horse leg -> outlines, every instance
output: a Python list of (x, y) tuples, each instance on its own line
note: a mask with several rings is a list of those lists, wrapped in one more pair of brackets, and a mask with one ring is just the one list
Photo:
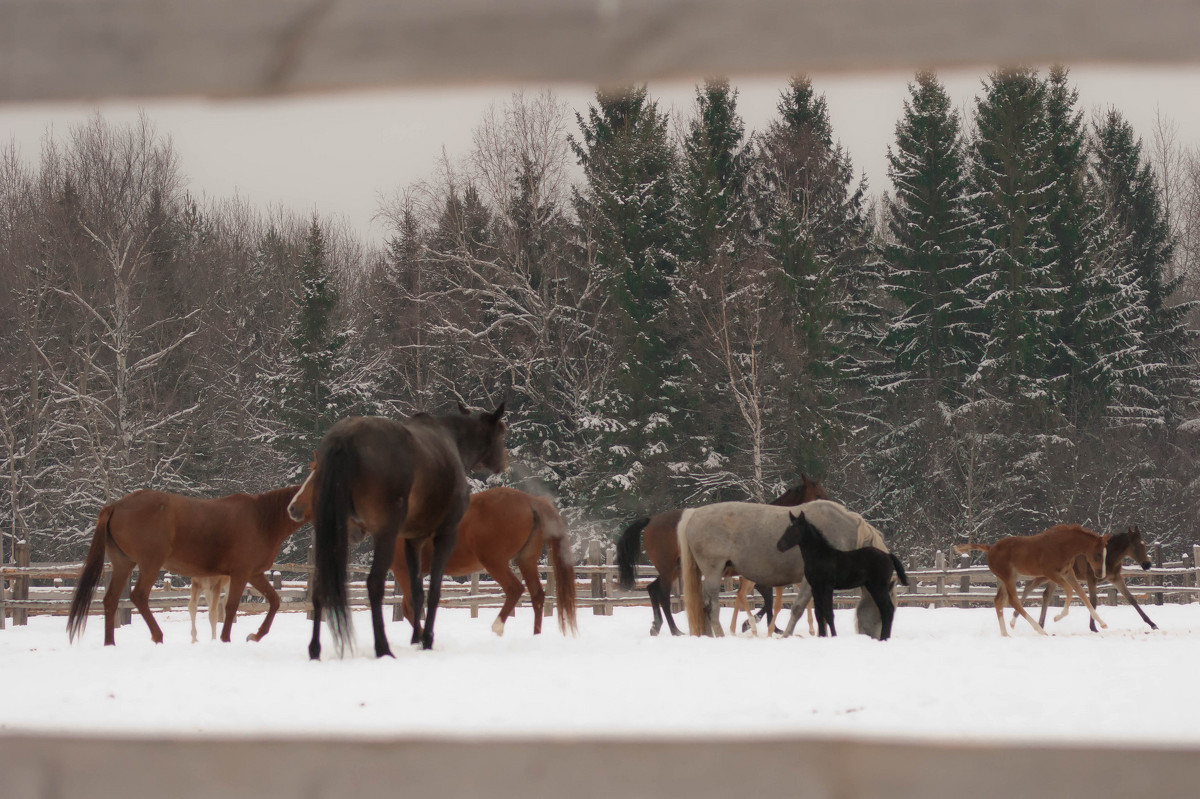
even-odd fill
[(109, 546), (108, 551), (109, 559), (112, 565), (112, 570), (110, 578), (103, 600), (105, 619), (105, 633), (104, 644), (108, 646), (115, 645), (115, 623), (121, 595), (128, 583), (135, 563), (113, 546)]
[(517, 565), (529, 592), (531, 606), (534, 612), (534, 634), (537, 635), (541, 633), (545, 599), (545, 591), (541, 582), (537, 564), (537, 553), (532, 553), (532, 557), (517, 559)]
[(702, 571), (702, 579), (703, 587), (702, 591), (704, 608), (707, 616), (706, 631), (708, 635), (716, 637), (724, 637), (724, 631), (719, 622), (720, 602), (720, 593), (724, 569), (724, 563), (706, 571)]
[[(1073, 571), (1068, 569), (1063, 575), (1064, 579), (1074, 592), (1078, 595), (1080, 600), (1088, 611), (1093, 621), (1102, 628), (1107, 628), (1107, 624), (1100, 618), (1093, 604), (1089, 599), (1087, 594), (1083, 590), (1076, 577)], [(1093, 626), (1092, 631), (1096, 631)], [(1063, 614), (1065, 617), (1065, 608)]]
[[(1003, 582), (998, 579), (997, 590), (993, 602), (1001, 633), (1003, 637), (1008, 637), (1009, 634), (1004, 621), (1003, 609), (1007, 603), (1007, 590)], [(1013, 614), (1016, 615), (1016, 610)]]
[[(781, 615), (783, 602), (784, 586), (779, 586), (777, 591), (774, 595), (772, 615), (774, 620), (770, 622), (769, 633), (779, 634), (781, 632), (775, 623)], [(810, 630), (812, 623), (811, 612), (809, 618)]]
[(188, 608), (191, 624), (191, 639), (193, 644), (198, 642), (198, 638), (196, 624), (196, 619), (198, 608), (198, 601), (200, 593), (200, 585), (194, 577), (190, 586), (190, 592)]
[(831, 634), (836, 635), (833, 631), (833, 614), (832, 601), (833, 589), (822, 586), (814, 589), (812, 599), (816, 612), (819, 637), (827, 637)]
[[(783, 634), (785, 638), (791, 636), (794, 632), (795, 627), (806, 606), (813, 600), (813, 593), (811, 587), (806, 580), (802, 580), (797, 587), (797, 597), (791, 607), (791, 611), (788, 624)], [(811, 632), (811, 621), (810, 623), (810, 634)]]
[[(1041, 625), (1036, 622), (1025, 610), (1020, 600), (1015, 584), (1013, 576), (1011, 574), (1001, 580), (1010, 602), (1020, 615), (1024, 618), (1042, 635), (1048, 635)], [(997, 609), (1003, 631), (1003, 617), (1001, 608), (998, 604)]]
[(368, 599), (371, 611), (376, 657), (393, 656), (387, 641), (382, 608), (387, 574), (392, 564), (400, 523), (398, 519), (391, 525), (383, 529), (375, 538), (375, 548), (371, 567), (366, 580)]
[(882, 621), (879, 608), (866, 589), (860, 591), (860, 598), (855, 615), (856, 628), (859, 633), (867, 635), (878, 640), (881, 632)]
[(211, 632), (211, 640), (217, 640), (217, 627), (223, 623), (225, 618), (225, 606), (222, 600), (223, 593), (227, 596), (231, 579), (227, 576), (210, 579), (207, 584), (205, 593)]
[(247, 636), (247, 641), (260, 641), (269, 632), (274, 618), (280, 606), (280, 597), (264, 573), (260, 573), (250, 577), (249, 581), (251, 586), (264, 595), (268, 603), (268, 610), (265, 618), (258, 631)]
[[(770, 638), (774, 626), (775, 610), (775, 599), (776, 593), (774, 587), (757, 585), (756, 587), (763, 598), (764, 604), (763, 603), (762, 613), (766, 621), (766, 636)], [(782, 587), (778, 592), (782, 594)], [(757, 634), (757, 628), (754, 633)]]
[[(748, 616), (752, 615), (748, 605), (748, 595), (750, 588), (754, 584), (742, 576), (739, 580), (738, 590), (734, 601), (730, 626), (730, 634), (735, 635), (737, 631), (736, 627), (736, 623), (739, 611), (745, 611)], [(746, 623), (753, 625), (752, 620)], [(757, 634), (756, 627), (753, 633)]]
[(421, 641), (423, 650), (433, 649), (434, 635), (434, 623), (440, 598), (441, 584), (446, 565), (453, 551), (457, 536), (457, 529), (465, 508), (465, 501), (461, 510), (456, 513), (452, 510), (437, 531), (434, 538), (429, 581), (429, 593), (425, 625)]
[[(1097, 607), (1097, 590), (1096, 592), (1097, 583), (1095, 575), (1093, 571), (1089, 569), (1086, 576), (1086, 580), (1088, 585), (1088, 596), (1093, 608)], [(1093, 632), (1098, 632), (1096, 625), (1095, 619), (1089, 619), (1089, 629)]]
[[(481, 559), (482, 564), (489, 574), (493, 577), (503, 590), (505, 594), (505, 600), (498, 616), (492, 626), (493, 632), (499, 636), (503, 636), (506, 622), (509, 617), (513, 615), (515, 607), (524, 590), (520, 580), (512, 573), (507, 561), (490, 559), (486, 562)], [(431, 589), (432, 587), (432, 571), (431, 573)]]
[(151, 568), (145, 564), (139, 564), (139, 576), (130, 594), (131, 600), (149, 627), (153, 643), (163, 643), (163, 634), (160, 627), (152, 616), (149, 604), (149, 595), (154, 582), (158, 575), (160, 568), (159, 564), (153, 564), (154, 568)]
[(231, 576), (228, 593), (225, 603), (225, 611), (220, 640), (224, 643), (230, 643), (232, 626), (236, 618), (236, 614), (247, 583), (247, 578), (243, 576)]
[(313, 630), (308, 650), (309, 652), (310, 660), (319, 660), (321, 651), (320, 638), (320, 632), (322, 620), (322, 606), (315, 592), (312, 598), (313, 607), (312, 610)]
[[(1050, 602), (1053, 598), (1057, 588), (1056, 584), (1050, 581), (1046, 581), (1042, 599), (1039, 622), (1044, 628)], [(1012, 625), (1015, 629), (1017, 614), (1013, 613)], [(1028, 587), (1024, 593), (1028, 594), (1030, 590)], [(1037, 581), (1033, 581), (1030, 585), (1036, 585)], [(1024, 594), (1021, 599), (1024, 603)]]
[[(661, 583), (661, 576), (652, 581), (646, 588), (650, 601), (654, 617), (650, 631), (650, 636), (657, 636), (661, 629), (663, 622), (663, 616), (660, 610), (659, 588)], [(669, 614), (669, 606), (667, 610)]]
[(664, 580), (660, 580), (658, 591), (658, 600), (665, 620), (672, 635), (673, 636), (680, 636), (684, 635), (683, 631), (679, 629), (674, 619), (673, 613), (671, 609), (671, 582)]
[(879, 641), (889, 640), (895, 613), (895, 608), (889, 593), (886, 581), (883, 585), (873, 584), (867, 584), (866, 588), (874, 600), (879, 609), (881, 618), (881, 629)]
[(1154, 630), (1158, 629), (1155, 623), (1151, 621), (1141, 608), (1127, 587), (1122, 575), (1114, 575), (1112, 582), (1131, 605), (1135, 609), (1146, 624), (1147, 624)]
[(420, 547), (411, 539), (406, 539), (403, 543), (409, 584), (408, 601), (410, 612), (410, 621), (412, 625), (412, 636), (410, 644), (416, 645), (420, 643), (423, 629), (425, 594), (420, 572)]
[[(1041, 583), (1041, 579), (1031, 579), (1024, 584), (1021, 595), (1021, 601), (1023, 605), (1028, 601), (1028, 597), (1037, 586)], [(1043, 598), (1041, 617), (1040, 616), (1039, 623), (1044, 626), (1046, 612), (1047, 598), (1044, 593)], [(1019, 614), (1014, 611), (1010, 623), (1010, 628), (1014, 629), (1019, 618)]]

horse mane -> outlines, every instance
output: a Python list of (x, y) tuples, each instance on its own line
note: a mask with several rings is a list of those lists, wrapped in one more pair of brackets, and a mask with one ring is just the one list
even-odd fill
[(296, 525), (288, 515), (287, 508), (292, 499), (301, 486), (296, 484), (265, 492), (254, 496), (260, 528), (270, 534), (275, 534), (284, 525), (289, 526)]

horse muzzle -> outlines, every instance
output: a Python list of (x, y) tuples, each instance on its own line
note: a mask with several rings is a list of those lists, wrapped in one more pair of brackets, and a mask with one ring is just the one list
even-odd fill
[(1151, 567), (1151, 563), (1148, 561), (1146, 561), (1141, 564), (1141, 568), (1144, 570), (1149, 570)]

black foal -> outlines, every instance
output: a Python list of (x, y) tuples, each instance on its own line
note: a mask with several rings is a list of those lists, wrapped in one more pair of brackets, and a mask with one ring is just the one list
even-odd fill
[(892, 575), (897, 574), (900, 584), (907, 585), (907, 578), (901, 562), (893, 555), (872, 547), (866, 547), (850, 551), (842, 551), (830, 545), (822, 533), (801, 512), (798, 517), (789, 513), (791, 522), (776, 546), (781, 552), (798, 545), (803, 558), (805, 577), (811, 588), (815, 613), (819, 628), (819, 636), (825, 637), (827, 626), (830, 634), (836, 636), (833, 614), (833, 590), (864, 587), (879, 608), (882, 624), (880, 640), (889, 639), (895, 611), (890, 592)]

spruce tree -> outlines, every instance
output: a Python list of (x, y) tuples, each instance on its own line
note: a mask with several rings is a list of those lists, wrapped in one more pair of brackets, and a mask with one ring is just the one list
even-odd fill
[(1142, 148), (1131, 127), (1119, 112), (1111, 109), (1096, 126), (1092, 176), (1109, 225), (1118, 233), (1112, 257), (1130, 268), (1141, 300), (1132, 324), (1141, 337), (1142, 357), (1137, 366), (1137, 384), (1147, 405), (1157, 409), (1159, 424), (1177, 421), (1183, 405), (1191, 396), (1190, 382), (1194, 369), (1194, 334), (1185, 326), (1185, 318), (1195, 303), (1174, 301), (1173, 296), (1181, 284), (1182, 276), (1171, 277), (1169, 270), (1174, 244), (1155, 173), (1142, 154)]
[(912, 391), (938, 401), (962, 398), (965, 381), (977, 362), (980, 339), (977, 320), (972, 320), (973, 302), (966, 290), (971, 274), (968, 250), (967, 176), (959, 114), (951, 108), (950, 99), (933, 72), (919, 72), (909, 87), (910, 97), (905, 100), (903, 117), (896, 124), (896, 149), (888, 148), (889, 176), (896, 191), (891, 199), (888, 227), (891, 236), (884, 252), (886, 289), (898, 304), (900, 311), (890, 324), (883, 345), (890, 366), (881, 383), (890, 393), (912, 397)]
[(677, 158), (667, 137), (667, 119), (641, 86), (598, 91), (586, 119), (577, 113), (580, 135), (569, 142), (584, 171), (585, 183), (575, 189), (574, 202), (582, 235), (581, 252), (594, 281), (605, 288), (609, 301), (605, 330), (616, 353), (616, 376), (611, 393), (595, 399), (595, 418), (618, 421), (596, 422), (597, 450), (605, 460), (610, 482), (598, 488), (598, 501), (624, 512), (644, 505), (662, 507), (669, 501), (668, 458), (674, 447), (674, 424), (678, 408), (680, 334), (671, 325), (668, 313), (673, 281), (678, 265), (678, 217), (675, 194)]

